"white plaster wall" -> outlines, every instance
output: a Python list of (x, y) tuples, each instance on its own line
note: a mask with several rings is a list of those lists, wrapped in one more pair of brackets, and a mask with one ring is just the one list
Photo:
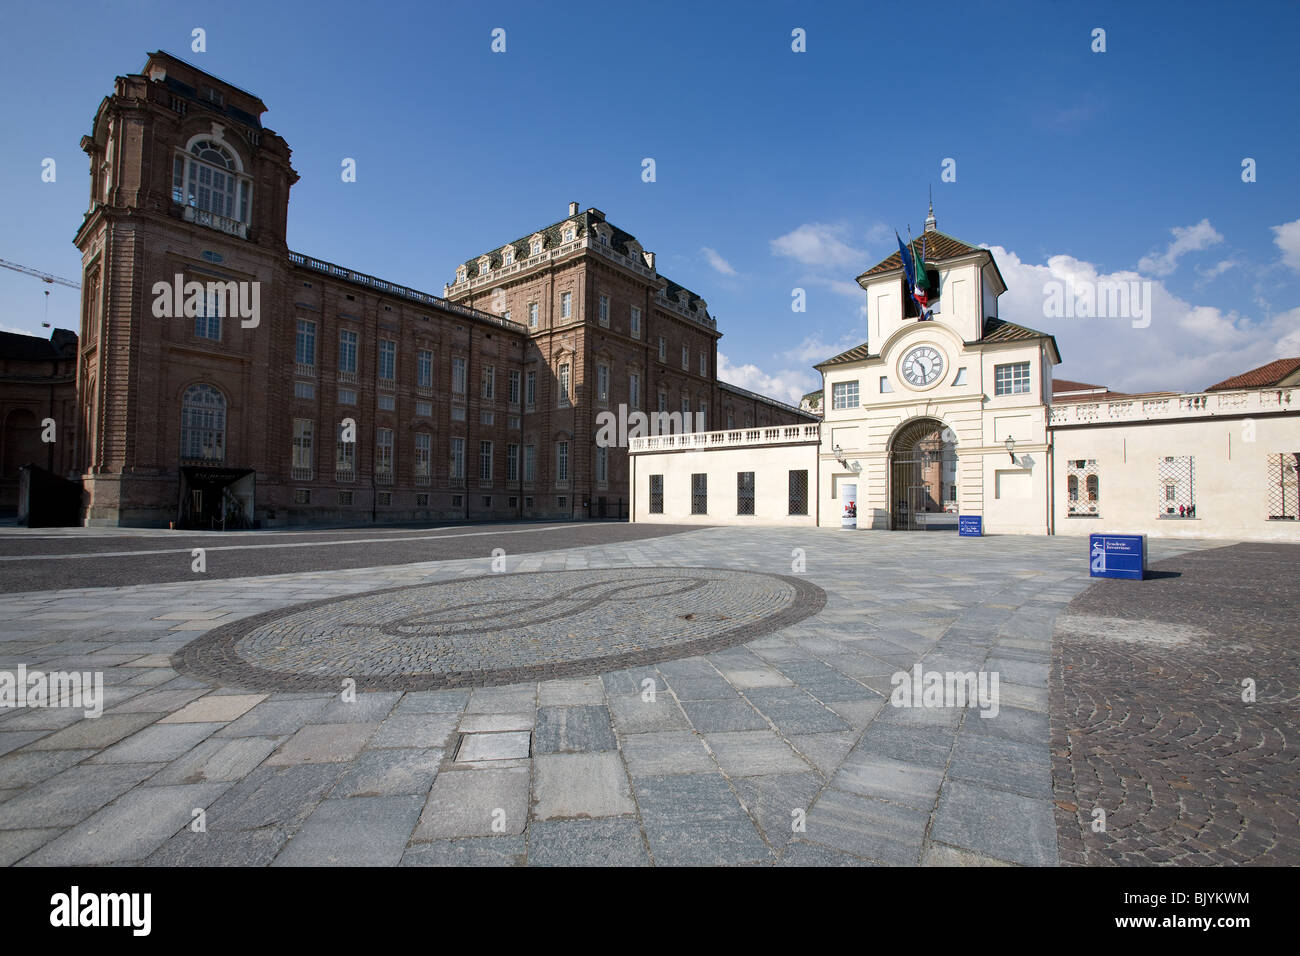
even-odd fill
[[(679, 452), (646, 452), (634, 454), (635, 476), (633, 521), (655, 523), (812, 526), (817, 521), (817, 444), (792, 444), (778, 446), (688, 450)], [(788, 474), (790, 470), (808, 470), (808, 515), (792, 516), (788, 513)], [(755, 515), (737, 515), (737, 473), (755, 472)], [(691, 515), (692, 476), (695, 472), (708, 474), (708, 515)], [(651, 474), (664, 475), (664, 514), (649, 514), (649, 488)]]

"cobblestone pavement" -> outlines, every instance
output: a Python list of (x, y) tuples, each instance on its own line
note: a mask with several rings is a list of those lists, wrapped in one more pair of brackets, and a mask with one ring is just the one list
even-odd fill
[[(0, 595), (0, 668), (103, 672), (106, 703), (98, 719), (68, 707), (0, 710), (0, 862), (7, 864), (657, 864), (826, 865), (1058, 862), (1049, 744), (1048, 679), (1053, 621), (1088, 582), (1085, 540), (776, 529), (705, 528), (675, 535), (507, 557), (507, 574), (615, 569), (715, 568), (805, 580), (826, 592), (818, 612), (741, 643), (681, 658), (553, 679), (438, 690), (374, 689), (361, 677), (354, 700), (336, 690), (285, 690), (195, 679), (174, 669), (173, 656), (210, 631), (256, 615), (387, 589), (469, 581), (491, 574), (491, 558), (110, 588), (35, 591)], [(962, 707), (892, 707), (890, 675), (919, 663), (925, 671), (987, 671), (1001, 675), (997, 717)], [(1157, 559), (1202, 546), (1180, 541), (1153, 546)]]
[[(1300, 751), (1295, 743), (1300, 721), (1300, 629), (1297, 625), (1295, 576), (1300, 564), (1300, 546), (1252, 543), (1188, 553), (1157, 564), (1158, 578), (1142, 582), (1104, 581), (1079, 594), (1057, 621), (1051, 689), (1053, 772), (1062, 863), (1078, 864), (1300, 864)], [(1095, 809), (1105, 811), (1105, 831), (1093, 832)], [(1253, 681), (1253, 702), (1249, 697), (1246, 680)]]

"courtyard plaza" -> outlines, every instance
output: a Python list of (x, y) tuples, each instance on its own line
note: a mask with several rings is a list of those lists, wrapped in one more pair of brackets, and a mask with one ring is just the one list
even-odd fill
[[(1294, 610), (1282, 595), (1300, 546), (1153, 539), (1154, 576), (1143, 583), (1089, 580), (1085, 540), (807, 529), (669, 528), (631, 539), (625, 525), (581, 526), (586, 545), (494, 554), (259, 574), (89, 587), (12, 590), (0, 597), (0, 670), (103, 672), (103, 716), (68, 707), (0, 709), (0, 862), (9, 865), (1031, 865), (1192, 862), (1300, 862), (1293, 741), (1297, 720)], [(997, 674), (997, 706), (893, 706), (894, 674), (919, 671)], [(67, 567), (133, 560), (112, 535), (64, 532), (45, 579)], [(3, 533), (4, 554), (21, 555), (24, 531)], [(138, 531), (135, 549), (170, 551)], [(1254, 701), (1240, 699), (1243, 677), (1257, 681)]]

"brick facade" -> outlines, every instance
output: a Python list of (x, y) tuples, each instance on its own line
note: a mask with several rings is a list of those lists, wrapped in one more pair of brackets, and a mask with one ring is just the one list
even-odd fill
[[(75, 384), (77, 337), (71, 330), (55, 329), (48, 340), (39, 337), (0, 332), (0, 516), (12, 516), (17, 510), (19, 469), (24, 464), (34, 464), (61, 477), (77, 475), (77, 408)], [(50, 434), (43, 424), (50, 420), (55, 424)], [(55, 440), (44, 441), (46, 433)]]

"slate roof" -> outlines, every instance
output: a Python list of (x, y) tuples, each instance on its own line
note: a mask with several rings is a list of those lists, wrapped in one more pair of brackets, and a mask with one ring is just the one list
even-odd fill
[(1279, 359), (1207, 387), (1206, 392), (1213, 391), (1264, 387), (1277, 384), (1300, 369), (1300, 357)]
[(49, 340), (41, 337), (0, 331), (0, 359), (37, 362), (46, 361), (58, 361), (67, 357)]
[[(1055, 339), (1052, 335), (1000, 319), (989, 317), (985, 319), (982, 338), (968, 345), (1016, 341), (1027, 341), (1046, 338), (1050, 340), (1058, 362), (1061, 356)], [(876, 357), (870, 352), (869, 343), (865, 342), (814, 366), (816, 370), (835, 365), (847, 364)]]
[[(925, 259), (927, 263), (947, 260), (983, 250), (939, 231), (935, 230), (916, 237), (913, 241), (925, 240)], [(860, 275), (858, 280), (868, 277), (902, 268), (901, 253), (896, 250), (886, 258)]]

